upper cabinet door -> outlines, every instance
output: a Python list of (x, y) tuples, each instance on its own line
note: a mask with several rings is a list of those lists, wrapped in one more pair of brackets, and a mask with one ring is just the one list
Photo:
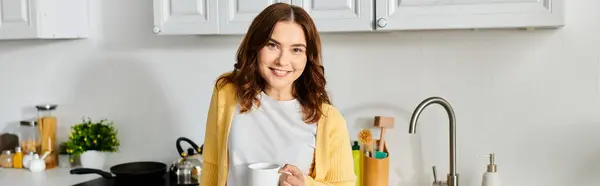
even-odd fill
[(154, 33), (161, 35), (194, 35), (217, 34), (218, 32), (217, 5), (217, 0), (154, 0)]
[(247, 31), (251, 23), (256, 16), (267, 7), (272, 4), (280, 2), (291, 4), (291, 0), (219, 0), (219, 33), (221, 34), (244, 35)]
[(373, 4), (374, 0), (293, 0), (293, 4), (300, 6), (306, 10), (310, 14), (314, 21), (319, 32), (341, 32), (364, 31), (369, 31), (373, 30), (373, 13), (374, 9)]
[(2, 0), (4, 1), (0, 1), (0, 38), (5, 39), (19, 39), (32, 38), (37, 37), (38, 33), (37, 11), (33, 4), (28, 0), (12, 0), (6, 1)]
[(0, 40), (42, 39), (75, 39), (88, 38), (90, 31), (89, 0), (0, 0)]
[(428, 29), (450, 29), (473, 28), (495, 28), (518, 27), (559, 27), (564, 25), (563, 11), (564, 5), (564, 0), (440, 0), (376, 0), (376, 29), (381, 30), (405, 30)]

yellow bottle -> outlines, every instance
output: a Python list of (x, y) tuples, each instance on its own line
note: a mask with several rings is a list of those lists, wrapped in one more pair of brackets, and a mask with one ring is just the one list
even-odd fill
[(357, 178), (356, 182), (356, 186), (362, 186), (362, 171), (363, 167), (362, 158), (363, 156), (360, 150), (360, 146), (358, 145), (358, 141), (354, 141), (354, 143), (352, 147), (352, 151), (354, 163), (354, 173), (356, 174)]
[(23, 153), (21, 149), (21, 147), (16, 147), (15, 152), (15, 154), (13, 156), (13, 168), (23, 168), (22, 160), (23, 158)]

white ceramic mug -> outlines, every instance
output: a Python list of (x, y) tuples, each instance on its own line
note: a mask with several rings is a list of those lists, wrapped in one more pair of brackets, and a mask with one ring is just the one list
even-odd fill
[(261, 163), (254, 163), (249, 165), (248, 167), (250, 171), (249, 176), (249, 186), (277, 186), (279, 181), (279, 178), (281, 174), (279, 171), (282, 167), (282, 165), (273, 163), (259, 162)]

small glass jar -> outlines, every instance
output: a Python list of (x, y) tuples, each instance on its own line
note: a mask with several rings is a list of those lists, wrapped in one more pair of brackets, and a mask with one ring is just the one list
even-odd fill
[(13, 166), (13, 156), (10, 150), (6, 150), (2, 152), (2, 155), (0, 155), (0, 166), (4, 168), (12, 168)]
[(20, 122), (19, 132), (20, 134), (19, 135), (20, 145), (24, 154), (28, 154), (29, 152), (40, 153), (41, 149), (40, 128), (39, 130), (38, 122), (35, 120), (25, 120)]

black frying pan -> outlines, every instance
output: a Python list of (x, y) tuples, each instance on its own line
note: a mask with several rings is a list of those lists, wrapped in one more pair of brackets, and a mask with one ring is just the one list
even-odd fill
[[(111, 167), (110, 170), (111, 173), (96, 169), (84, 168), (77, 168), (70, 170), (70, 174), (98, 174), (105, 178), (111, 179), (113, 178), (122, 179), (133, 179), (137, 180), (146, 179), (159, 179), (163, 178), (166, 172), (167, 166), (166, 164), (158, 162), (133, 162), (129, 163), (119, 164)], [(111, 175), (112, 172), (115, 176)]]

